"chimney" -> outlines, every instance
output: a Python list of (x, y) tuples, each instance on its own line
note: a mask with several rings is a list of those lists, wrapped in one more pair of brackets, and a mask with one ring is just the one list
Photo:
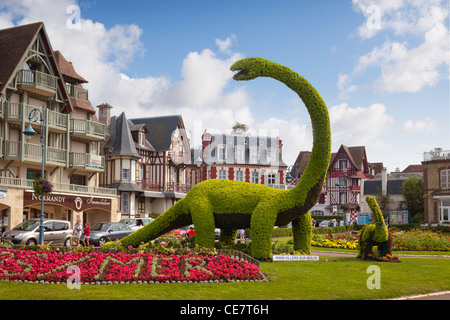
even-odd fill
[(105, 124), (105, 140), (108, 140), (109, 134), (110, 121), (111, 117), (110, 115), (112, 106), (107, 103), (103, 103), (103, 104), (97, 106), (98, 109), (99, 107), (99, 121), (104, 124)]
[(382, 195), (386, 195), (387, 193), (387, 171), (385, 167), (384, 166), (381, 173), (382, 189)]

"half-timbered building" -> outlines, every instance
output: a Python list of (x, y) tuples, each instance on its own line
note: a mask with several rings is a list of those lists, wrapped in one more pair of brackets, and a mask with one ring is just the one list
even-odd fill
[[(347, 223), (354, 220), (361, 207), (361, 187), (363, 179), (372, 179), (376, 173), (374, 169), (367, 160), (366, 150), (364, 146), (348, 147), (342, 144), (336, 153), (332, 153), (329, 167), (322, 192), (318, 202), (310, 211), (313, 215), (324, 215), (345, 214)], [(294, 165), (293, 172), (300, 177), (304, 170), (309, 159), (310, 152), (302, 151), (299, 155)]]
[[(76, 72), (72, 64), (58, 51), (53, 50), (43, 23), (39, 22), (21, 26), (0, 30), (0, 187), (2, 193), (0, 199), (0, 211), (4, 229), (9, 229), (26, 219), (40, 217), (40, 196), (35, 196), (32, 186), (34, 178), (43, 178), (51, 182), (55, 188), (52, 195), (45, 198), (44, 213), (45, 218), (64, 219), (74, 222), (78, 217), (91, 223), (116, 220), (117, 202), (116, 189), (98, 188), (98, 175), (104, 169), (104, 159), (100, 154), (100, 143), (104, 138), (105, 125), (98, 122), (93, 108), (88, 98), (88, 91), (82, 85), (88, 82)], [(30, 124), (37, 134), (30, 136), (24, 136), (25, 128)], [(44, 162), (44, 178), (41, 167)], [(40, 138), (42, 129), (44, 140)]]
[(118, 117), (109, 117), (111, 108), (109, 104), (98, 105), (100, 121), (104, 122), (108, 128), (109, 135), (106, 139), (103, 149), (105, 157), (105, 172), (102, 178), (102, 185), (117, 189), (121, 197), (120, 209), (122, 217), (143, 217), (164, 212), (177, 201), (185, 196), (190, 189), (192, 185), (186, 170), (191, 161), (191, 153), (190, 146), (182, 118), (180, 115), (155, 117), (127, 119), (124, 112)]

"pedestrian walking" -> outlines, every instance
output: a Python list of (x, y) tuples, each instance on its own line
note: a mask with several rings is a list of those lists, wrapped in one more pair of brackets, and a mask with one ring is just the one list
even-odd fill
[(90, 237), (90, 227), (88, 223), (89, 222), (85, 222), (85, 225), (83, 231), (83, 243), (86, 247), (90, 245), (89, 241)]
[(75, 243), (77, 247), (80, 243), (80, 239), (82, 231), (82, 227), (80, 218), (77, 218), (76, 224), (74, 225), (73, 236), (74, 243)]

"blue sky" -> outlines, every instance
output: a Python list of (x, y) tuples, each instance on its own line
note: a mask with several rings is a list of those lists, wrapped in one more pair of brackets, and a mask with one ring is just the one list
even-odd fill
[[(439, 147), (450, 151), (449, 44), (448, 0), (430, 0), (276, 1), (103, 1), (48, 0), (30, 1), (0, 0), (0, 28), (43, 20), (54, 49), (60, 50), (82, 76), (89, 80), (88, 87), (91, 100), (95, 106), (106, 101), (114, 106), (113, 115), (125, 111), (128, 118), (166, 114), (181, 114), (196, 145), (203, 129), (222, 131), (229, 130), (235, 121), (247, 123), (255, 134), (279, 135), (284, 142), (284, 161), (292, 165), (299, 151), (311, 149), (311, 130), (306, 110), (295, 94), (281, 84), (271, 79), (259, 79), (249, 82), (234, 82), (229, 67), (236, 60), (244, 57), (259, 56), (287, 66), (301, 74), (317, 88), (329, 108), (334, 153), (342, 143), (348, 146), (365, 145), (369, 162), (384, 162), (389, 171), (420, 163), (423, 152)], [(78, 6), (80, 16), (71, 15), (70, 6)]]

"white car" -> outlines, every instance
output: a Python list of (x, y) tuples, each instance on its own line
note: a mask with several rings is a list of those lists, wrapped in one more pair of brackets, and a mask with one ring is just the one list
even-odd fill
[(127, 218), (119, 221), (120, 222), (126, 224), (134, 231), (135, 231), (146, 225), (155, 219), (149, 218)]
[(329, 226), (329, 222), (331, 221), (328, 220), (324, 220), (320, 222), (319, 227), (327, 227)]

